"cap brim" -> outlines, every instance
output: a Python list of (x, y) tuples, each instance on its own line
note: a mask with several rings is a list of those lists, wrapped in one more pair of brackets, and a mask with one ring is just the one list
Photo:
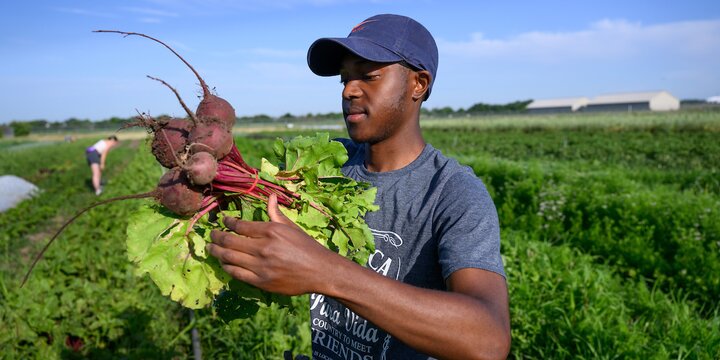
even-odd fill
[(333, 76), (339, 74), (341, 63), (344, 57), (348, 52), (370, 61), (383, 63), (397, 62), (404, 59), (395, 53), (369, 40), (358, 37), (350, 37), (348, 38), (322, 38), (315, 41), (308, 50), (307, 61), (312, 72), (320, 76)]

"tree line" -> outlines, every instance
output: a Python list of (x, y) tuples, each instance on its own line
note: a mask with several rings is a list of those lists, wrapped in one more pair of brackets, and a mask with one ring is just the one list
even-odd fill
[[(16, 137), (26, 136), (33, 133), (80, 131), (115, 130), (134, 121), (134, 117), (127, 118), (115, 117), (95, 121), (88, 119), (80, 119), (72, 117), (63, 121), (50, 121), (42, 119), (25, 121), (13, 121), (6, 125), (1, 125), (0, 137), (4, 134), (12, 133)], [(446, 118), (493, 114), (516, 113), (525, 112), (527, 106), (533, 100), (523, 100), (502, 104), (477, 103), (465, 109), (461, 108), (455, 109), (451, 107), (421, 108), (421, 115), (425, 117)], [(278, 122), (282, 123), (324, 120), (342, 120), (342, 112), (310, 113), (297, 115), (288, 112), (280, 116), (275, 117), (265, 114), (237, 117), (237, 124), (258, 123), (269, 123)], [(157, 118), (166, 117), (168, 115), (161, 115)]]

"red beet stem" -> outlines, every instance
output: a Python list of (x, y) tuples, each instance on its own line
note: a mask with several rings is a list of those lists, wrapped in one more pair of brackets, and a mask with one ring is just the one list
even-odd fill
[(189, 234), (193, 227), (196, 222), (203, 216), (209, 212), (213, 209), (219, 206), (219, 201), (218, 203), (217, 198), (216, 197), (213, 201), (206, 205), (203, 209), (193, 216), (189, 222), (186, 230), (185, 235), (186, 236)]
[(181, 97), (176, 89), (163, 80), (149, 75), (145, 75), (149, 78), (160, 82), (167, 87), (173, 92), (183, 108), (186, 112), (193, 122), (193, 124), (197, 124), (199, 122), (198, 121), (195, 115), (187, 106)]

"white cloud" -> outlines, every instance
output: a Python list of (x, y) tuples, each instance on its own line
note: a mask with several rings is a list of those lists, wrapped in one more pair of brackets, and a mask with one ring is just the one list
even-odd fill
[(168, 18), (175, 18), (180, 16), (177, 12), (163, 10), (155, 8), (139, 7), (121, 7), (120, 10), (131, 13), (143, 15), (136, 20), (143, 23), (156, 24), (162, 23)]
[(163, 21), (163, 20), (159, 18), (147, 17), (142, 17), (137, 19), (139, 22), (146, 23), (155, 24), (164, 22)]
[(179, 15), (178, 13), (174, 12), (156, 9), (149, 8), (135, 7), (123, 7), (122, 10), (135, 13), (159, 17), (178, 17)]
[(481, 33), (473, 33), (469, 41), (449, 41), (437, 40), (441, 53), (456, 57), (483, 59), (502, 58), (525, 59), (536, 62), (548, 62), (552, 63), (583, 59), (608, 60), (620, 60), (650, 53), (671, 56), (693, 57), (704, 56), (720, 56), (720, 20), (689, 21), (650, 25), (622, 20), (603, 19), (583, 30), (568, 32), (550, 32), (536, 31), (523, 33), (506, 39), (488, 39)]
[(166, 43), (176, 51), (180, 53), (182, 56), (182, 53), (187, 52), (194, 52), (195, 50), (194, 48), (182, 42), (175, 40), (169, 40), (167, 41), (163, 41)]
[(91, 10), (82, 8), (55, 8), (56, 11), (73, 14), (94, 17), (113, 18), (118, 17), (114, 14)]

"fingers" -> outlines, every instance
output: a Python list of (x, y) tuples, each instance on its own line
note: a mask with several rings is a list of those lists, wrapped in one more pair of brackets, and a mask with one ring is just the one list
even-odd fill
[(239, 250), (231, 249), (217, 244), (209, 243), (206, 248), (210, 254), (218, 259), (221, 263), (226, 264), (232, 264), (240, 266), (247, 266), (253, 263), (254, 256)]
[(227, 216), (223, 218), (223, 222), (226, 227), (236, 233), (243, 236), (254, 238), (266, 237), (268, 233), (268, 228), (267, 223), (262, 222), (246, 221), (231, 217)]
[(230, 249), (224, 248), (215, 244), (208, 244), (207, 247), (208, 252), (219, 260), (224, 271), (238, 280), (252, 284), (256, 284), (259, 280), (258, 275), (251, 271), (253, 265), (250, 265), (256, 262), (254, 257), (248, 254)]
[[(237, 275), (247, 279), (252, 271), (246, 269), (251, 269), (256, 266), (258, 261), (254, 253), (248, 252), (248, 248), (250, 248), (251, 239), (238, 236), (231, 233), (223, 232), (214, 230), (211, 236), (214, 242), (207, 244), (206, 249), (211, 255), (219, 260), (224, 270), (233, 276)], [(241, 269), (246, 270), (241, 272)]]
[[(223, 220), (225, 226), (236, 233), (242, 235), (253, 238), (270, 237), (273, 230), (273, 225), (269, 225), (267, 222), (249, 221), (244, 221), (236, 218), (228, 217), (224, 217)], [(290, 226), (295, 228), (299, 228), (297, 225), (280, 211), (276, 194), (271, 194), (268, 199), (268, 203), (267, 212), (271, 223), (278, 223)]]
[(279, 208), (276, 194), (270, 194), (268, 199), (268, 203), (267, 211), (270, 221), (282, 223), (288, 225), (294, 225), (294, 223), (281, 212)]
[(255, 286), (259, 283), (260, 279), (256, 274), (249, 270), (242, 267), (236, 266), (229, 264), (221, 264), (224, 271), (234, 278), (238, 280)]
[(281, 223), (289, 226), (296, 229), (305, 232), (302, 228), (287, 217), (279, 208), (276, 194), (270, 194), (268, 201), (268, 207), (267, 212), (271, 221), (272, 222)]
[(211, 230), (211, 238), (214, 244), (224, 248), (241, 251), (246, 251), (249, 238), (235, 234), (231, 232), (227, 232), (218, 230)]

